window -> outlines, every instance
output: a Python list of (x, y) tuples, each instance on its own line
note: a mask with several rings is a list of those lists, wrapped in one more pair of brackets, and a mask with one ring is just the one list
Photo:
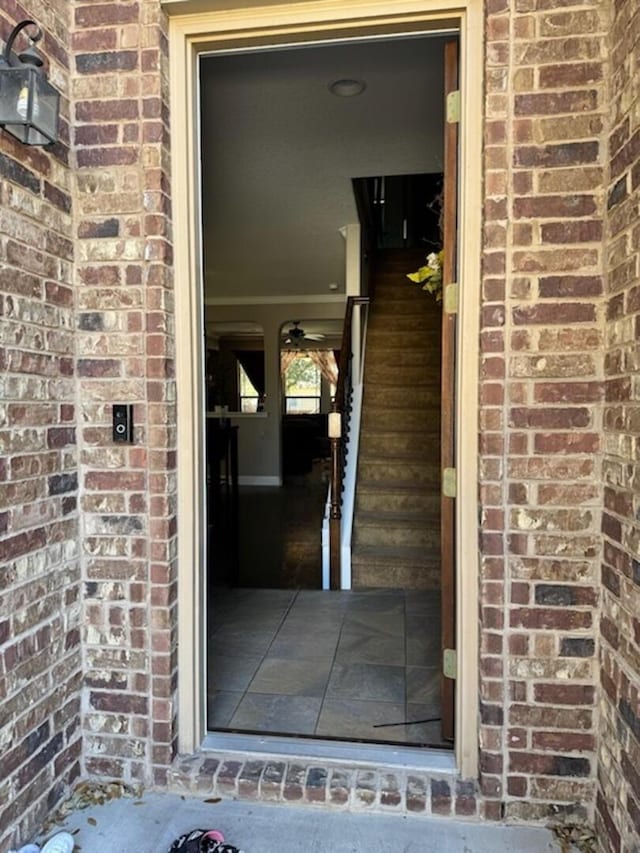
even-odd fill
[(206, 389), (207, 411), (211, 413), (263, 412), (265, 401), (264, 336), (262, 326), (252, 321), (227, 321), (221, 322), (211, 319), (206, 322)]
[(240, 404), (240, 411), (253, 413), (258, 411), (259, 394), (251, 382), (245, 370), (242, 365), (238, 362), (238, 381)]
[(321, 391), (321, 372), (312, 359), (303, 352), (294, 355), (284, 371), (285, 408), (286, 414), (316, 414), (320, 413)]

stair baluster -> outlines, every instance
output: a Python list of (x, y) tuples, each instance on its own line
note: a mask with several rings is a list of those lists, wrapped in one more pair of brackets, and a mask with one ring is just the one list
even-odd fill
[(353, 350), (352, 331), (355, 305), (368, 305), (370, 299), (366, 296), (348, 297), (343, 329), (339, 365), (338, 381), (333, 402), (333, 414), (339, 415), (338, 419), (333, 420), (333, 429), (330, 421), (331, 465), (331, 502), (329, 519), (330, 589), (341, 589), (341, 528), (344, 474), (347, 454), (353, 391)]

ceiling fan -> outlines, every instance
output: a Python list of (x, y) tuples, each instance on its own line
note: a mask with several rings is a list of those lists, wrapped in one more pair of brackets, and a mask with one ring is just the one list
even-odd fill
[(284, 344), (295, 346), (299, 346), (304, 341), (323, 341), (326, 335), (320, 334), (308, 334), (300, 326), (300, 321), (292, 321), (293, 325), (290, 329), (285, 332)]

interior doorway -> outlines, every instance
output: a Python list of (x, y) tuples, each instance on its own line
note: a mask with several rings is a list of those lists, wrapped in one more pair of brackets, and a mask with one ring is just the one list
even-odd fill
[[(254, 514), (265, 520), (277, 504), (275, 491), (286, 487), (286, 396), (283, 392), (281, 362), (273, 362), (273, 349), (279, 347), (282, 325), (273, 341), (274, 306), (287, 317), (299, 316), (300, 304), (321, 311), (329, 288), (337, 307), (346, 290), (339, 232), (357, 214), (353, 197), (348, 205), (343, 187), (363, 174), (436, 173), (442, 168), (444, 38), (424, 37), (207, 57), (202, 60), (203, 198), (218, 199), (204, 208), (204, 300), (209, 324), (236, 311), (234, 322), (242, 323), (248, 310), (265, 325), (265, 379), (260, 412), (221, 411), (225, 429), (237, 430), (237, 490), (254, 489)], [(209, 727), (220, 730), (449, 747), (440, 732), (440, 595), (436, 585), (381, 579), (338, 594), (268, 583), (260, 566), (274, 550), (256, 530), (256, 524), (236, 512), (238, 544), (252, 542), (254, 569), (250, 582), (210, 583), (208, 638)], [(332, 90), (337, 82), (356, 82), (370, 95), (387, 76), (388, 125), (377, 121), (363, 137), (362, 111), (349, 112)], [(303, 178), (324, 168), (329, 139), (338, 139), (348, 161), (343, 171), (326, 176), (322, 192), (301, 216), (295, 216), (295, 203)], [(293, 142), (287, 129), (298, 124), (277, 115), (278, 92), (296, 109), (304, 102), (296, 88), (310, 85), (321, 78), (326, 110), (341, 112), (327, 134), (327, 114), (306, 103), (300, 118), (303, 140)], [(266, 170), (275, 171), (281, 162), (275, 191), (266, 192), (260, 180)], [(350, 72), (354, 62), (364, 71), (332, 80), (338, 57)], [(269, 164), (251, 155), (249, 139), (269, 149)], [(409, 272), (415, 268), (415, 256), (399, 254), (395, 260)], [(365, 159), (378, 140), (376, 169)], [(401, 376), (407, 365), (393, 362), (385, 366)], [(406, 466), (417, 468), (426, 461), (416, 453)], [(244, 467), (252, 452), (259, 463), (254, 470)], [(262, 415), (266, 423), (250, 424), (249, 414)], [(292, 151), (300, 159), (298, 175), (291, 164)], [(327, 185), (333, 186), (340, 204), (334, 202)], [(259, 452), (248, 440), (258, 434)], [(367, 110), (384, 115), (370, 100)], [(377, 531), (393, 539), (391, 527)], [(299, 224), (312, 236), (303, 239)], [(237, 150), (235, 161), (225, 144)], [(208, 138), (206, 127), (219, 128)]]

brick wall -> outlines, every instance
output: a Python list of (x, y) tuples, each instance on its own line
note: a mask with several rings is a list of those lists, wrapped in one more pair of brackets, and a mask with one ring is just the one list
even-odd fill
[[(0, 622), (0, 745), (13, 764), (0, 780), (0, 802), (11, 793), (13, 804), (0, 815), (0, 850), (17, 815), (26, 836), (78, 771), (80, 691), (84, 726), (83, 773), (163, 783), (175, 749), (176, 628), (175, 427), (166, 25), (157, 0), (126, 0), (116, 3), (31, 0), (32, 10), (50, 34), (45, 46), (57, 86), (64, 92), (63, 115), (72, 119), (71, 176), (65, 142), (49, 153), (16, 147), (0, 133), (0, 344), (6, 404), (0, 415), (0, 538), (2, 576)], [(618, 0), (616, 25), (609, 37), (608, 0), (486, 0), (485, 207), (482, 324), (481, 447), (481, 783), (485, 816), (533, 819), (590, 814), (595, 796), (597, 642), (601, 642), (604, 689), (598, 821), (610, 832), (612, 851), (637, 831), (638, 698), (631, 685), (638, 680), (638, 580), (637, 475), (637, 387), (638, 237), (639, 133), (632, 89), (639, 69), (626, 57), (638, 20), (635, 0)], [(135, 444), (115, 447), (110, 439), (113, 402), (135, 403)], [(606, 51), (613, 39), (612, 175), (606, 215), (608, 93)], [(603, 294), (603, 224), (608, 235), (609, 295)], [(84, 687), (80, 689), (79, 606), (84, 627)], [(71, 84), (66, 71), (67, 13), (71, 15)], [(74, 454), (77, 392), (79, 458)], [(602, 555), (603, 613), (598, 625)]]
[[(22, 5), (6, 0), (0, 6), (0, 38), (3, 48), (13, 26), (28, 15), (36, 18), (47, 33), (39, 45), (51, 80), (62, 94), (61, 140), (53, 149), (27, 148), (0, 130), (0, 788), (0, 850), (5, 850), (37, 828), (79, 773), (80, 737), (80, 680), (79, 581), (75, 384), (71, 175), (68, 165), (69, 76), (68, 71), (68, 0), (25, 0)], [(15, 46), (19, 51), (29, 43), (20, 36)]]
[[(73, 136), (76, 170), (77, 343), (80, 408), (80, 474), (84, 570), (85, 668), (83, 708), (85, 716), (84, 769), (88, 774), (162, 783), (175, 749), (176, 636), (175, 405), (169, 191), (167, 46), (165, 23), (157, 0), (73, 3)], [(112, 403), (134, 403), (135, 437), (133, 445), (114, 445), (111, 438)]]
[(602, 529), (604, 540), (601, 575), (603, 593), (600, 623), (601, 691), (597, 815), (598, 834), (605, 851), (636, 850), (640, 841), (640, 462), (640, 358), (638, 344), (640, 337), (640, 109), (640, 8), (635, 0), (619, 0), (613, 4), (614, 19), (610, 32), (611, 59), (609, 156), (610, 168), (606, 222), (607, 264), (607, 294), (604, 434), (605, 448), (603, 471), (605, 495)]
[(603, 283), (601, 278), (604, 194), (605, 44), (607, 3), (594, 0), (486, 0), (485, 248), (483, 266), (481, 424), (481, 598), (481, 784), (488, 816), (530, 819), (589, 815), (594, 795), (595, 749), (595, 662), (600, 544)]

